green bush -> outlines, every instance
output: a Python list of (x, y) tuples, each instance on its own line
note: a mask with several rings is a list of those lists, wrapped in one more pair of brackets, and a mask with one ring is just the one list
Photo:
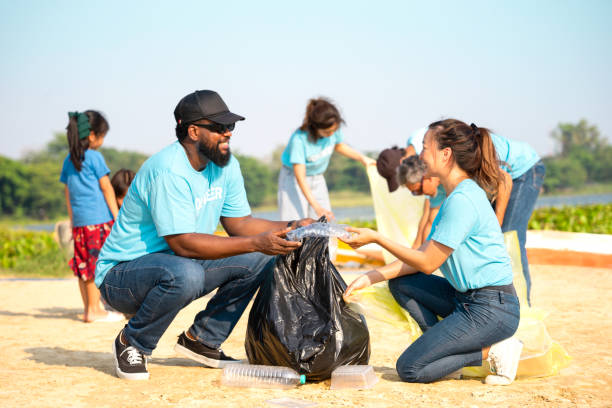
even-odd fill
[(528, 229), (543, 230), (551, 230), (606, 234), (612, 234), (612, 204), (597, 204), (595, 205), (572, 206), (541, 208), (534, 211), (528, 225)]
[(46, 232), (24, 231), (12, 230), (0, 228), (0, 267), (6, 273), (19, 275), (36, 276), (65, 276), (70, 274), (69, 268), (58, 245), (50, 233)]

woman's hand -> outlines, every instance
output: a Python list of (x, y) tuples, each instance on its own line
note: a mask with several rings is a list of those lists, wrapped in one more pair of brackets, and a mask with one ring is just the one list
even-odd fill
[(333, 212), (324, 208), (319, 205), (315, 206), (317, 207), (313, 207), (313, 208), (317, 214), (318, 219), (319, 218), (324, 215), (325, 215), (328, 221), (331, 220), (333, 220), (335, 218)]
[(367, 273), (361, 275), (357, 278), (348, 286), (343, 295), (344, 302), (350, 303), (350, 297), (353, 292), (357, 290), (364, 289), (372, 284), (371, 280)]
[(360, 161), (366, 168), (369, 166), (374, 165), (375, 167), (376, 163), (376, 160), (371, 158), (364, 155), (364, 157), (363, 155)]
[(359, 228), (347, 227), (346, 231), (353, 233), (350, 238), (339, 238), (344, 242), (348, 244), (351, 248), (355, 249), (369, 243), (375, 242), (378, 234), (379, 233), (375, 231), (367, 228)]

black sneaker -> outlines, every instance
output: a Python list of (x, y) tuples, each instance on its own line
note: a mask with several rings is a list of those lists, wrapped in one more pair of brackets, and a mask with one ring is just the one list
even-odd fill
[(178, 340), (174, 348), (176, 352), (205, 365), (211, 368), (222, 368), (227, 365), (241, 363), (241, 360), (237, 360), (224, 354), (223, 350), (210, 348), (196, 340), (189, 339), (184, 332), (178, 336)]
[(133, 346), (123, 344), (120, 339), (123, 332), (122, 330), (113, 343), (113, 353), (115, 361), (116, 373), (119, 378), (131, 380), (145, 380), (149, 379), (149, 374), (147, 368), (146, 356)]

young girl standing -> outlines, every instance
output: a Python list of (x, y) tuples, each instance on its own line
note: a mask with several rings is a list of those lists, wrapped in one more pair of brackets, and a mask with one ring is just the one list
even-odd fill
[(292, 135), (282, 155), (282, 166), (279, 176), (278, 206), (281, 220), (290, 220), (306, 218), (317, 218), (325, 214), (329, 220), (333, 218), (326, 181), (323, 174), (327, 168), (331, 157), (334, 151), (360, 162), (365, 166), (375, 164), (374, 160), (358, 152), (345, 143), (340, 127), (344, 122), (337, 108), (330, 102), (323, 98), (309, 100), (303, 123)]
[[(439, 178), (448, 196), (441, 206), (425, 243), (417, 250), (402, 246), (374, 231), (368, 229), (346, 228), (357, 235), (345, 241), (355, 248), (374, 241), (397, 257), (398, 261), (363, 274), (350, 284), (345, 293), (349, 300), (351, 292), (384, 280), (389, 280), (389, 288), (395, 299), (417, 321), (424, 334), (408, 347), (397, 361), (396, 368), (401, 379), (408, 382), (431, 382), (442, 378), (466, 366), (478, 365), (487, 358), (495, 374), (486, 377), (487, 384), (508, 385), (514, 380), (523, 343), (511, 337), (519, 325), (520, 307), (512, 281), (512, 269), (498, 220), (488, 199), (496, 196), (503, 177), (497, 161), (496, 152), (488, 130), (456, 120), (450, 119), (431, 124), (425, 135), (421, 157), (426, 164), (428, 173)], [(444, 277), (431, 275), (439, 267)]]
[(101, 248), (110, 231), (118, 211), (116, 199), (108, 176), (110, 172), (101, 153), (96, 151), (102, 144), (109, 127), (108, 122), (99, 112), (90, 110), (83, 112), (70, 112), (67, 133), (69, 153), (65, 159), (59, 181), (65, 184), (65, 191), (68, 213), (71, 221), (74, 241), (74, 255), (69, 264), (74, 273), (79, 279), (79, 287), (84, 306), (83, 322), (120, 320), (124, 317), (117, 313), (104, 311), (100, 303), (100, 294), (94, 282), (96, 261)]

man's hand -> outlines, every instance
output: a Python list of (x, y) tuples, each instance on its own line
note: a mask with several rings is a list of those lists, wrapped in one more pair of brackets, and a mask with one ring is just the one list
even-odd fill
[(259, 234), (253, 237), (256, 249), (259, 252), (269, 255), (287, 254), (301, 246), (301, 242), (289, 241), (285, 239), (286, 233), (292, 229), (289, 227), (281, 230), (270, 231)]
[(305, 219), (296, 220), (291, 222), (291, 226), (290, 224), (291, 229), (295, 229), (309, 225), (313, 223), (318, 222), (317, 221), (311, 218), (303, 218)]

